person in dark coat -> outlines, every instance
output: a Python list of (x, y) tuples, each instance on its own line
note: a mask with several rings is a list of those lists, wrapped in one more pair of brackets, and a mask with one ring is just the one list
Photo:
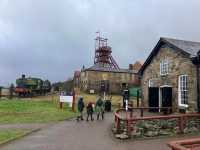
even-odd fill
[(96, 102), (95, 108), (97, 115), (97, 120), (99, 120), (99, 116), (101, 115), (103, 121), (104, 117), (104, 106), (105, 106), (103, 101), (101, 97), (99, 97)]
[(87, 120), (85, 121), (90, 121), (88, 120), (89, 118), (90, 115), (91, 121), (95, 120), (93, 118), (93, 105), (90, 101), (87, 106)]
[(83, 117), (83, 112), (85, 105), (84, 104), (83, 97), (80, 97), (78, 101), (77, 107), (78, 109), (78, 113), (79, 113), (77, 117), (77, 121), (79, 121), (79, 119), (84, 120)]

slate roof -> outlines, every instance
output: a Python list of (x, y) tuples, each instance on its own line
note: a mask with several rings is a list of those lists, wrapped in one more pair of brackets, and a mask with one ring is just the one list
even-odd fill
[(197, 51), (198, 53), (200, 50), (200, 42), (197, 42), (182, 40), (170, 38), (161, 37), (160, 39), (148, 57), (139, 71), (140, 75), (144, 74), (143, 73), (143, 72), (148, 65), (156, 54), (157, 54), (159, 50), (161, 45), (163, 44), (167, 44), (175, 48), (176, 49), (180, 50), (185, 53), (189, 54), (189, 58), (190, 56), (191, 58), (197, 55)]
[(171, 44), (184, 51), (192, 55), (196, 56), (197, 53), (200, 49), (200, 42), (187, 41), (183, 40), (168, 38), (161, 38), (161, 40), (165, 41)]
[(83, 70), (88, 71), (96, 71), (109, 72), (124, 73), (136, 73), (139, 71), (126, 69), (119, 68), (121, 69), (117, 69), (106, 67), (101, 66), (97, 65), (94, 65), (86, 69)]

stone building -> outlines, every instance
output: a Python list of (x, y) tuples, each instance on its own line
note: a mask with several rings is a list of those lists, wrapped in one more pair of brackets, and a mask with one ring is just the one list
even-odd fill
[(143, 62), (141, 61), (137, 61), (133, 64), (129, 64), (129, 68), (130, 70), (134, 70), (139, 71), (143, 64)]
[(92, 66), (92, 67), (84, 69), (85, 68), (82, 69), (81, 74), (80, 84), (83, 91), (89, 92), (91, 91), (96, 93), (101, 91), (102, 85), (105, 86), (106, 91), (107, 91), (110, 93), (114, 93), (119, 94), (123, 88), (133, 86), (137, 86), (141, 83), (140, 82), (138, 74), (138, 70), (121, 69), (115, 70), (111, 70), (107, 68), (101, 67)]
[(74, 74), (73, 80), (74, 84), (73, 82), (74, 86), (75, 87), (80, 88), (80, 82), (81, 72), (79, 71), (75, 71)]
[[(141, 76), (142, 99), (145, 106), (154, 107), (172, 107), (174, 111), (179, 111), (180, 109), (184, 109), (190, 111), (195, 111), (199, 110), (198, 88), (199, 86), (199, 70), (198, 66), (194, 64), (194, 59), (198, 57), (197, 54), (200, 49), (200, 43), (196, 42), (186, 41), (174, 39), (164, 38), (160, 38), (160, 39), (155, 47), (152, 51), (139, 71)], [(152, 111), (160, 111), (157, 109), (152, 109)]]
[(140, 85), (139, 75), (138, 74), (139, 68), (139, 64), (137, 61), (137, 64), (133, 65), (132, 68), (126, 69), (122, 69), (120, 68), (115, 60), (112, 55), (112, 49), (108, 44), (108, 39), (106, 38), (101, 37), (99, 31), (95, 40), (95, 49), (94, 64), (92, 67), (86, 68), (84, 67), (82, 68), (80, 77), (75, 75), (74, 76), (74, 81), (79, 81), (79, 86), (82, 91), (93, 93), (98, 93), (104, 91), (108, 93), (113, 93), (120, 94), (122, 90), (123, 89), (127, 87)]

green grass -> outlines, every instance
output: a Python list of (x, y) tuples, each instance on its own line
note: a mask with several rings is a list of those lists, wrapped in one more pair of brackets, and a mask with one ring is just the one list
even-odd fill
[(69, 108), (65, 106), (63, 110), (59, 109), (57, 103), (47, 100), (29, 100), (13, 99), (11, 100), (0, 100), (0, 124), (5, 124), (24, 123), (42, 123), (59, 121), (67, 119), (76, 116), (76, 113), (72, 113), (71, 108)]
[(0, 144), (2, 144), (14, 139), (24, 136), (26, 133), (31, 132), (28, 130), (24, 130), (14, 129), (10, 129), (8, 130), (0, 130)]

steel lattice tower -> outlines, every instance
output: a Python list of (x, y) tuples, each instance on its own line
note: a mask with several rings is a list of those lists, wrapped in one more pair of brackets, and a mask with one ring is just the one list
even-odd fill
[(104, 38), (101, 37), (99, 32), (97, 32), (97, 37), (95, 39), (95, 53), (94, 62), (95, 66), (102, 67), (112, 70), (118, 70), (120, 69), (116, 62), (112, 56), (112, 54), (111, 56), (112, 51), (110, 46), (108, 46), (108, 39)]

